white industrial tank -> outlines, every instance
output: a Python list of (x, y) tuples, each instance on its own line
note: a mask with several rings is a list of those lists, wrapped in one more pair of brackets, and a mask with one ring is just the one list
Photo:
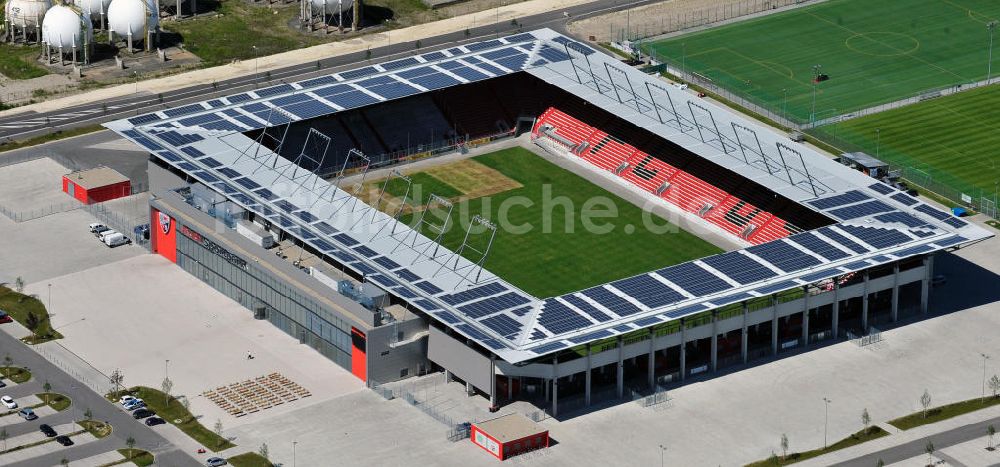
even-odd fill
[(112, 0), (107, 11), (109, 29), (122, 38), (126, 38), (131, 34), (134, 40), (145, 40), (148, 31), (155, 31), (158, 25), (158, 14), (154, 0)]
[(46, 12), (52, 5), (51, 0), (8, 0), (5, 6), (5, 15), (7, 20), (12, 24), (19, 27), (32, 27), (39, 26)]
[(347, 12), (353, 5), (353, 0), (310, 0), (314, 14), (322, 14), (324, 11), (324, 3), (325, 5), (325, 11), (327, 15), (332, 15), (337, 14), (342, 11)]
[(78, 6), (82, 13), (86, 15), (93, 20), (99, 20), (102, 13), (107, 14), (111, 0), (74, 0), (73, 3)]
[(55, 5), (46, 12), (42, 25), (42, 41), (53, 48), (62, 48), (68, 50), (74, 48), (80, 48), (92, 42), (93, 34), (91, 21), (76, 7), (64, 5)]

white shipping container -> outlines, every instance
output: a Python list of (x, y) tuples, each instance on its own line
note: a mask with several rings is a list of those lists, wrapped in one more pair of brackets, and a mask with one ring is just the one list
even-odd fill
[(236, 232), (249, 239), (263, 248), (268, 249), (275, 246), (273, 235), (265, 231), (258, 226), (245, 220), (240, 220), (236, 222)]

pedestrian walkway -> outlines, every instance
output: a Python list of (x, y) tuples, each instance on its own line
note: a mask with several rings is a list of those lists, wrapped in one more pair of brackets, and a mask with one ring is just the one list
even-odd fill
[(117, 451), (109, 451), (100, 454), (77, 460), (73, 460), (70, 464), (74, 467), (98, 467), (120, 461), (125, 457)]

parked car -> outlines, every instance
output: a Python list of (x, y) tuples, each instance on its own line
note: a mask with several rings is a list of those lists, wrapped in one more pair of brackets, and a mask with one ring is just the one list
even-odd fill
[(8, 396), (2, 396), (1, 398), (0, 396), (0, 401), (3, 405), (9, 409), (15, 409), (19, 406), (17, 404), (12, 397)]
[(97, 233), (97, 229), (101, 228), (102, 227), (107, 227), (100, 223), (92, 223), (90, 224), (89, 225), (89, 229), (91, 233)]
[(95, 236), (100, 237), (103, 232), (106, 232), (111, 230), (113, 230), (108, 227), (103, 225), (94, 229), (93, 234), (94, 232)]
[(132, 398), (122, 403), (123, 407), (128, 410), (135, 407), (140, 404), (144, 405), (144, 401), (141, 399), (132, 397)]
[(106, 237), (107, 237), (114, 234), (118, 234), (118, 232), (112, 229), (102, 230), (98, 235), (98, 239), (99, 237), (100, 241), (104, 242)]
[(57, 435), (56, 431), (50, 426), (47, 424), (42, 424), (39, 426), (39, 430), (48, 437), (56, 437)]
[(2, 388), (6, 387), (6, 383), (1, 379), (0, 380), (0, 388)]
[(206, 467), (217, 467), (225, 465), (228, 463), (226, 459), (218, 457), (213, 457), (206, 460)]
[(2, 310), (0, 310), (0, 323), (8, 323), (13, 321), (12, 317), (9, 314)]
[(154, 411), (144, 408), (137, 410), (132, 413), (133, 418), (138, 420), (150, 417), (156, 415)]
[(26, 420), (34, 420), (38, 418), (31, 408), (22, 408), (18, 413), (20, 417), (24, 418)]
[(163, 424), (167, 423), (162, 418), (154, 416), (154, 417), (147, 418), (144, 422), (146, 426), (154, 426)]
[(105, 235), (103, 241), (107, 246), (112, 248), (130, 243), (130, 239), (129, 239), (120, 233), (113, 233), (115, 234)]
[(147, 406), (144, 402), (140, 402), (137, 404), (131, 405), (130, 407), (126, 409), (127, 412), (132, 413), (133, 413), (138, 410), (145, 409), (147, 408)]
[(125, 406), (128, 402), (133, 401), (137, 399), (136, 397), (129, 395), (125, 395), (120, 398), (119, 403), (123, 406)]
[(71, 446), (75, 443), (67, 436), (63, 435), (61, 436), (57, 436), (55, 439), (58, 443), (64, 446)]

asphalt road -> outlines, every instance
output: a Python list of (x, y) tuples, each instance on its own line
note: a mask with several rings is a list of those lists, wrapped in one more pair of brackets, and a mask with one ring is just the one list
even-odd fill
[[(297, 81), (350, 68), (366, 60), (365, 52), (358, 52), (274, 70), (270, 74), (270, 81), (264, 82), (264, 75), (254, 73), (218, 82), (213, 85), (195, 85), (162, 94), (162, 104), (158, 95), (137, 94), (43, 113), (31, 112), (0, 118), (0, 140), (19, 140), (48, 133), (56, 129), (65, 129), (96, 124), (203, 100), (218, 94), (231, 94), (282, 81)], [(566, 23), (571, 20), (656, 2), (661, 0), (646, 0), (631, 2), (616, 0), (598, 0), (590, 3), (517, 19), (520, 27), (524, 32), (547, 27), (565, 33)], [(462, 31), (421, 39), (421, 53), (516, 32), (517, 26), (505, 22), (471, 29), (469, 37)], [(371, 49), (372, 61), (384, 61), (394, 56), (412, 54), (415, 49), (415, 41), (396, 43)]]
[[(879, 458), (887, 465), (906, 460), (917, 456), (926, 455), (925, 447), (928, 441), (932, 442), (936, 451), (975, 439), (982, 439), (985, 447), (986, 430), (988, 425), (1000, 426), (1000, 417), (976, 423), (962, 426), (945, 432), (934, 434), (924, 438), (895, 446), (847, 461), (835, 464), (834, 467), (870, 467), (876, 465)], [(935, 457), (942, 457), (936, 453)]]
[(65, 411), (29, 422), (24, 421), (4, 427), (11, 437), (36, 430), (41, 423), (56, 425), (74, 420), (82, 420), (84, 411), (90, 407), (94, 419), (107, 421), (113, 426), (113, 435), (90, 443), (68, 447), (24, 461), (8, 464), (8, 467), (30, 467), (58, 465), (64, 457), (71, 461), (126, 447), (125, 440), (131, 435), (136, 441), (136, 447), (153, 453), (159, 466), (181, 467), (201, 465), (196, 459), (175, 447), (154, 430), (166, 427), (151, 428), (134, 419), (130, 415), (85, 386), (45, 359), (17, 339), (4, 332), (0, 332), (0, 348), (13, 359), (16, 365), (30, 368), (34, 379), (25, 385), (9, 388), (9, 392), (17, 391), (17, 395), (41, 392), (42, 382), (47, 381), (52, 385), (53, 391), (67, 395), (72, 401), (71, 407)]

